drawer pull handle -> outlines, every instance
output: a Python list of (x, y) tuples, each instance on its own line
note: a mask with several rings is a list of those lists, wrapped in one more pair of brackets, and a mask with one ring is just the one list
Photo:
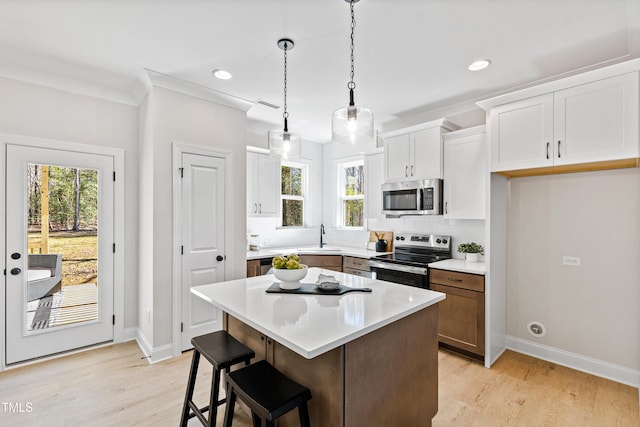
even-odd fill
[(458, 279), (450, 278), (448, 276), (447, 280), (449, 281), (458, 282), (462, 282), (462, 279)]

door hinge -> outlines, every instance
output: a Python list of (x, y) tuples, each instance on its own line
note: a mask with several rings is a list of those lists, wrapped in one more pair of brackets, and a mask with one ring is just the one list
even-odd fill
[(113, 315), (112, 320), (112, 324), (115, 325), (115, 315)]
[(183, 332), (184, 328), (183, 327), (184, 325), (181, 321), (181, 332)]
[(115, 183), (116, 179), (116, 173), (117, 172), (113, 171), (113, 180)]
[(116, 245), (114, 242), (113, 245), (112, 250), (114, 254), (116, 251)]
[(183, 178), (184, 176), (184, 168), (182, 167), (179, 168), (180, 172), (180, 177)]

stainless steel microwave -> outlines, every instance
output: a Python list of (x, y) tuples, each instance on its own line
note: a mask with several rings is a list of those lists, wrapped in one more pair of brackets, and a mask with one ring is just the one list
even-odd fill
[(389, 216), (412, 215), (442, 215), (442, 207), (443, 183), (442, 179), (430, 179), (425, 180), (391, 183), (386, 183), (382, 185), (382, 213)]

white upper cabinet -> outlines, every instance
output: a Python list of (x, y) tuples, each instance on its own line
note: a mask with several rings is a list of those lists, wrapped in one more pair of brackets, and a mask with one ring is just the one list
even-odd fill
[[(509, 171), (563, 165), (572, 165), (634, 158), (640, 156), (640, 143), (638, 139), (639, 115), (639, 73), (635, 71), (579, 84), (570, 79), (566, 88), (561, 88), (561, 83), (554, 84), (557, 90), (489, 108), (491, 144), (491, 171)], [(522, 94), (541, 92), (525, 90)]]
[(485, 126), (479, 126), (454, 132), (444, 135), (444, 149), (443, 214), (445, 218), (458, 219), (486, 219), (486, 182), (488, 175), (488, 152), (486, 143)]
[(439, 178), (443, 178), (442, 165), (442, 135), (448, 131), (457, 128), (442, 119), (421, 125), (387, 134), (384, 138), (385, 182), (395, 182)]
[(269, 157), (269, 155), (251, 152), (247, 152), (247, 214), (251, 216), (277, 216), (280, 194), (280, 163), (279, 159)]
[(382, 214), (382, 192), (381, 187), (383, 183), (384, 155), (381, 151), (380, 153), (370, 154), (365, 156), (365, 212), (366, 218), (383, 219), (386, 217)]

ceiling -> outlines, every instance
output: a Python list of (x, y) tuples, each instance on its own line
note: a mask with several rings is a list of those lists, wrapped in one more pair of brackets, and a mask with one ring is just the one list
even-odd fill
[[(286, 36), (296, 43), (288, 55), (288, 94), (289, 128), (308, 140), (322, 142), (330, 140), (331, 113), (348, 103), (350, 7), (344, 0), (48, 0), (0, 0), (0, 75), (137, 105), (133, 87), (145, 68), (256, 103), (248, 112), (250, 131), (258, 133), (282, 127), (282, 110), (258, 104), (259, 100), (279, 106), (283, 104), (283, 51), (277, 47), (277, 40)], [(640, 57), (640, 0), (363, 0), (355, 4), (356, 23), (355, 60), (356, 104), (372, 109), (377, 129), (384, 131), (474, 109), (475, 101), (553, 78)], [(490, 58), (493, 64), (483, 71), (471, 72), (466, 67), (477, 58)], [(211, 70), (222, 67), (233, 73), (233, 79), (224, 81), (213, 78)]]

